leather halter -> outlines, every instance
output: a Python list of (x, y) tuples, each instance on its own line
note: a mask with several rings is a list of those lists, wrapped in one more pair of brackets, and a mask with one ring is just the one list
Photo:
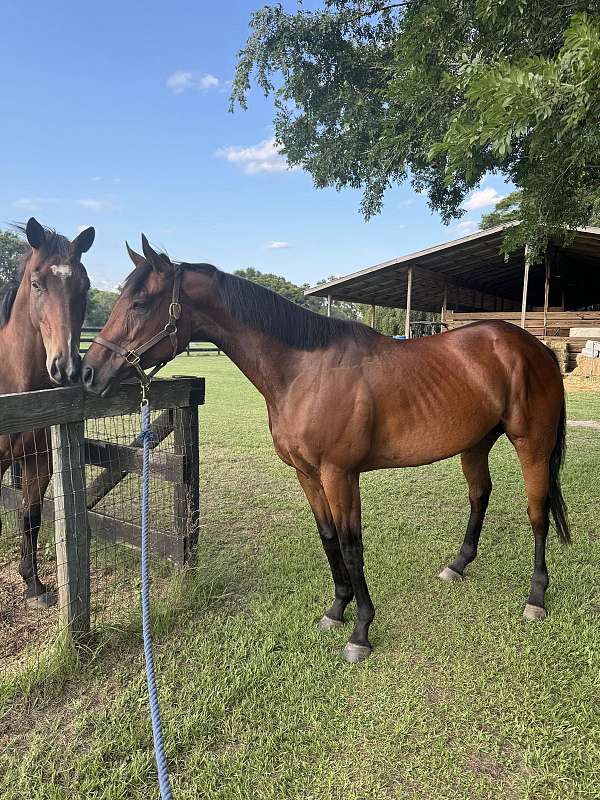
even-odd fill
[(145, 373), (140, 364), (141, 357), (155, 345), (169, 336), (173, 349), (172, 359), (177, 355), (178, 344), (177, 339), (177, 323), (181, 315), (181, 305), (179, 301), (183, 270), (180, 266), (175, 269), (171, 303), (169, 307), (169, 318), (163, 329), (157, 334), (135, 349), (127, 350), (99, 335), (95, 337), (93, 341), (118, 355), (126, 361), (128, 365), (135, 369), (143, 386), (147, 387), (154, 376), (167, 362), (163, 361), (156, 365), (149, 374)]

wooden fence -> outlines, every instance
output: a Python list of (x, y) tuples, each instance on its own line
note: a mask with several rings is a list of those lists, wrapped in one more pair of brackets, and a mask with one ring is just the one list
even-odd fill
[[(138, 549), (141, 542), (141, 529), (138, 523), (116, 519), (97, 510), (95, 506), (129, 474), (142, 474), (142, 451), (139, 436), (126, 445), (85, 438), (85, 421), (138, 413), (140, 405), (139, 383), (124, 383), (107, 398), (85, 393), (80, 386), (0, 396), (0, 434), (15, 434), (32, 429), (51, 428), (53, 475), (52, 479), (53, 499), (44, 499), (43, 518), (53, 521), (56, 547), (59, 613), (61, 624), (76, 638), (90, 629), (90, 535)], [(153, 444), (153, 449), (172, 432), (174, 436), (174, 452), (151, 452), (150, 461), (151, 472), (174, 485), (173, 495), (175, 532), (152, 529), (150, 535), (152, 552), (180, 567), (192, 558), (197, 544), (199, 524), (199, 465), (198, 408), (204, 401), (204, 379), (178, 378), (154, 381), (150, 390), (150, 404), (153, 411), (163, 411), (154, 426), (161, 433)], [(7, 510), (21, 509), (21, 492), (13, 486), (1, 485), (0, 502)], [(86, 464), (101, 469), (94, 480), (86, 487)]]

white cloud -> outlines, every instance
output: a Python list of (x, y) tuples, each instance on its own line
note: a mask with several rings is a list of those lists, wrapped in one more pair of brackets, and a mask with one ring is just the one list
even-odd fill
[(470, 211), (476, 210), (493, 206), (503, 198), (503, 196), (499, 194), (495, 188), (491, 187), (487, 187), (476, 191), (472, 194), (464, 204), (465, 210)]
[(96, 212), (102, 212), (115, 210), (116, 207), (112, 201), (104, 199), (90, 198), (85, 198), (77, 201), (77, 205), (83, 208)]
[(292, 246), (289, 242), (283, 241), (271, 241), (266, 244), (266, 248), (276, 250), (283, 249), (287, 249)]
[(238, 166), (247, 174), (283, 172), (291, 170), (281, 153), (273, 137), (254, 145), (246, 147), (240, 146), (229, 146), (219, 149), (215, 154)]
[(201, 90), (205, 91), (217, 88), (221, 85), (218, 78), (209, 73), (200, 74), (189, 71), (178, 70), (168, 76), (166, 83), (167, 88), (178, 94), (190, 89)]
[[(115, 285), (114, 282), (98, 275), (97, 273), (88, 272), (92, 286), (95, 288), (100, 289), (104, 291), (109, 291), (117, 293), (120, 291), (119, 285)], [(106, 271), (109, 271), (108, 267)]]
[(55, 204), (59, 202), (59, 198), (49, 197), (22, 197), (13, 202), (14, 206), (21, 209), (25, 209), (31, 211), (35, 211), (41, 209), (42, 207)]
[(456, 231), (462, 235), (460, 236), (465, 236), (473, 233), (478, 230), (478, 223), (473, 220), (466, 220), (459, 222), (456, 226)]

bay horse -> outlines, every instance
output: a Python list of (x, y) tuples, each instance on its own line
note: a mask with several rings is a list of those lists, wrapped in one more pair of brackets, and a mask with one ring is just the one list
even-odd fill
[[(79, 346), (89, 286), (88, 276), (80, 260), (83, 253), (89, 251), (95, 236), (94, 228), (86, 228), (72, 241), (41, 225), (33, 216), (22, 230), (26, 235), (30, 250), (25, 255), (17, 281), (7, 284), (0, 292), (0, 393), (18, 393), (79, 382), (81, 365)], [(43, 499), (52, 474), (51, 453), (46, 428), (17, 434), (0, 436), (0, 482), (9, 465), (19, 461), (22, 466), (22, 541), (19, 571), (25, 583), (25, 597), (30, 605), (42, 607), (53, 604), (54, 599), (38, 576), (37, 545)]]
[(460, 454), (471, 506), (465, 539), (456, 558), (438, 576), (443, 579), (459, 579), (475, 556), (492, 486), (488, 465), (489, 451), (504, 432), (515, 448), (522, 468), (535, 544), (534, 568), (524, 616), (529, 620), (545, 618), (544, 597), (548, 582), (545, 549), (551, 511), (562, 543), (571, 540), (559, 476), (565, 441), (565, 409), (563, 383), (556, 359), (547, 347), (524, 330), (505, 322), (480, 322), (435, 336), (405, 341), (390, 339), (359, 323), (321, 316), (290, 302), (272, 291), (206, 264), (174, 263), (164, 254), (155, 252), (142, 236), (144, 257), (127, 248), (135, 266), (101, 333), (84, 358), (82, 380), (89, 391), (104, 394), (137, 369), (169, 360), (193, 339), (209, 339), (225, 352), (264, 396), (275, 449), (281, 459), (294, 469), (311, 507), (333, 577), (336, 598), (319, 623), (324, 630), (342, 625), (345, 607), (356, 597), (358, 618), (342, 656), (354, 664), (372, 652), (368, 634), (375, 612), (364, 575), (359, 475), (367, 470), (428, 464)]

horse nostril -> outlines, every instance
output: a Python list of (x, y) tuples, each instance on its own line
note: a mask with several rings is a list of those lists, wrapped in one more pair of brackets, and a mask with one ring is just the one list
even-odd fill
[(62, 383), (63, 378), (63, 374), (60, 366), (58, 358), (54, 358), (51, 363), (49, 372), (52, 379), (57, 383)]
[(72, 383), (76, 382), (80, 374), (81, 368), (81, 360), (79, 356), (78, 356), (69, 360), (66, 373), (68, 380)]
[(88, 365), (85, 365), (82, 370), (82, 378), (83, 382), (86, 387), (90, 387), (93, 385), (94, 377), (94, 368)]

